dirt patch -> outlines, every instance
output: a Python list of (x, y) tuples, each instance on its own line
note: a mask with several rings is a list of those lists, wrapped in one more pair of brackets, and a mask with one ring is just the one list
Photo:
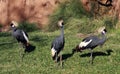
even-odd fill
[(59, 3), (59, 0), (0, 0), (0, 19), (1, 17), (0, 22), (0, 24), (2, 24), (4, 28), (3, 29), (8, 26), (11, 21), (13, 20), (18, 22), (25, 21), (34, 22), (36, 23), (41, 27), (46, 24), (48, 23), (48, 18), (54, 10)]

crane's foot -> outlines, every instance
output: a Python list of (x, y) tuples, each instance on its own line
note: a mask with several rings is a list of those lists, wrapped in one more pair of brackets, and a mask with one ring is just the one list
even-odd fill
[(60, 57), (60, 63), (61, 69), (63, 67), (62, 58), (62, 54)]
[(61, 54), (59, 57), (59, 63), (58, 64), (60, 68), (63, 68), (62, 56)]
[(93, 60), (92, 59), (88, 61), (90, 62), (88, 63), (93, 64)]
[(93, 64), (93, 53), (92, 49), (90, 49), (91, 51), (90, 59), (90, 63)]
[(61, 69), (63, 69), (63, 63), (62, 61), (60, 65)]
[(58, 67), (58, 57), (56, 55), (55, 62), (55, 67), (59, 68)]
[(54, 67), (57, 68), (58, 68), (58, 64), (59, 63), (55, 62)]
[(90, 61), (90, 64), (93, 64), (93, 61)]

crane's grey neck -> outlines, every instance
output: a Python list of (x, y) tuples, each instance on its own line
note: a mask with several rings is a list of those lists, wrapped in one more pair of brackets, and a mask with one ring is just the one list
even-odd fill
[(61, 36), (64, 37), (64, 26), (62, 26), (61, 29)]
[(102, 36), (99, 42), (99, 45), (101, 45), (105, 43), (106, 39), (106, 33), (102, 33), (101, 36)]
[(11, 27), (11, 29), (14, 31), (18, 29), (15, 27)]

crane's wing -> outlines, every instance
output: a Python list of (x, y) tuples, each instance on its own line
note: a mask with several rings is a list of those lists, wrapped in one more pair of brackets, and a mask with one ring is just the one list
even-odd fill
[(85, 38), (84, 38), (80, 44), (79, 43), (79, 47), (87, 47), (85, 48), (92, 47), (96, 47), (100, 39), (96, 36), (90, 36)]
[(25, 41), (29, 42), (27, 33), (22, 30), (18, 29), (17, 28), (14, 32), (13, 30), (12, 36), (13, 34), (13, 37), (17, 39), (18, 42), (25, 42)]
[(92, 39), (91, 43), (89, 43), (87, 47), (92, 47), (93, 48), (97, 46), (100, 40), (100, 38), (96, 36), (92, 36), (88, 38), (89, 39), (87, 40)]
[(29, 38), (29, 37), (26, 31), (24, 31), (25, 35)]
[(94, 38), (98, 37), (96, 36), (90, 36), (85, 38), (81, 41), (86, 41), (87, 42)]
[(26, 41), (29, 42), (28, 35), (27, 33), (22, 30), (22, 33)]
[(83, 48), (84, 47), (85, 47), (91, 43), (92, 41), (92, 39), (88, 40), (90, 41), (86, 40), (82, 41), (79, 45), (79, 47)]

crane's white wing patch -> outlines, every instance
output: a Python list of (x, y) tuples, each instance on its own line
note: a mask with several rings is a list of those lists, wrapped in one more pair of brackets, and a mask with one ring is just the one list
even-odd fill
[(57, 51), (53, 48), (52, 47), (51, 52), (52, 56), (54, 56), (56, 52)]
[(88, 45), (92, 40), (92, 39), (88, 41), (89, 42), (84, 41), (79, 44), (79, 47), (84, 47)]
[(29, 43), (28, 37), (26, 35), (24, 31), (22, 31), (24, 37), (27, 42)]

